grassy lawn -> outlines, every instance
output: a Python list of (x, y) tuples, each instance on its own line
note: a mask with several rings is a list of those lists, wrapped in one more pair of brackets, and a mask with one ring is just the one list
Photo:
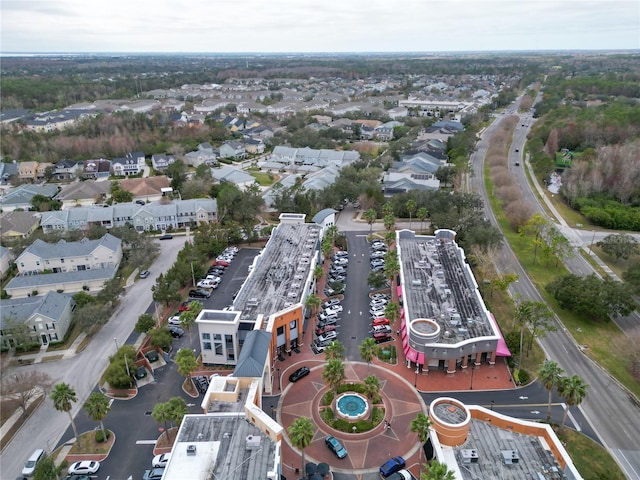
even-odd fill
[(251, 175), (255, 178), (258, 184), (262, 186), (267, 186), (271, 185), (276, 182), (280, 178), (278, 176), (271, 173), (257, 172), (250, 172), (250, 176)]
[(566, 444), (566, 448), (570, 455), (576, 467), (585, 480), (597, 480), (601, 479), (616, 480), (624, 480), (626, 477), (615, 462), (604, 448), (586, 436), (571, 429), (566, 428), (562, 431), (556, 430), (559, 438)]
[(108, 441), (99, 443), (95, 441), (95, 437), (96, 431), (91, 431), (80, 434), (78, 440), (74, 443), (69, 452), (69, 454), (96, 454), (101, 455), (109, 453), (109, 452), (115, 441), (115, 436), (112, 431), (104, 430), (108, 432), (109, 436)]

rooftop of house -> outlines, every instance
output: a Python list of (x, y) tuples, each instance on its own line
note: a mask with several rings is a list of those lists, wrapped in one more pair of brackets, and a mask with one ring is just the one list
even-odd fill
[(115, 275), (117, 269), (109, 266), (104, 268), (96, 268), (85, 270), (78, 270), (66, 272), (39, 274), (26, 274), (18, 275), (12, 278), (5, 287), (7, 291), (17, 288), (31, 288), (35, 290), (45, 287), (57, 286), (61, 284), (77, 282), (106, 281), (111, 280)]
[(409, 230), (402, 230), (397, 233), (399, 257), (401, 265), (401, 282), (405, 313), (408, 321), (419, 319), (430, 319), (437, 322), (442, 332), (438, 343), (453, 344), (473, 338), (495, 335), (491, 321), (477, 289), (477, 285), (469, 267), (465, 262), (464, 252), (455, 242), (455, 232), (448, 230), (437, 230), (435, 236), (420, 236)]
[(301, 302), (303, 294), (303, 288), (308, 277), (319, 247), (320, 226), (314, 224), (304, 223), (281, 223), (273, 231), (269, 241), (260, 255), (256, 258), (255, 265), (245, 282), (234, 302), (234, 310), (242, 311), (241, 320), (254, 320), (260, 314), (267, 316)]
[(62, 313), (73, 300), (71, 295), (58, 293), (50, 290), (46, 295), (21, 298), (14, 298), (2, 300), (2, 308), (0, 308), (0, 329), (4, 328), (13, 321), (23, 323), (37, 313), (43, 317), (56, 321), (59, 320)]
[(196, 478), (225, 478), (260, 479), (268, 478), (268, 473), (273, 472), (276, 455), (276, 444), (245, 418), (244, 414), (237, 415), (188, 415), (184, 417), (170, 459), (163, 476), (167, 480), (190, 480)]
[(95, 240), (90, 240), (86, 237), (76, 242), (69, 242), (61, 240), (54, 244), (48, 243), (40, 239), (36, 239), (23, 253), (30, 253), (43, 259), (54, 259), (72, 257), (88, 256), (99, 247), (103, 246), (115, 252), (120, 248), (121, 240), (113, 235), (107, 233), (99, 239)]

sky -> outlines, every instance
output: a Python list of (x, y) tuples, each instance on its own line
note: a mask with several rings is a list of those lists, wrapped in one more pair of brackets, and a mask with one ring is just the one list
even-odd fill
[(0, 53), (89, 52), (205, 52), (209, 53), (262, 52), (412, 52), (640, 49), (640, 0), (634, 0), (371, 0), (12, 0), (0, 0)]

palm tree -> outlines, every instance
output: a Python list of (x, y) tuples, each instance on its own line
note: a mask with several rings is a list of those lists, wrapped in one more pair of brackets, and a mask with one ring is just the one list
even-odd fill
[[(395, 241), (396, 239), (396, 235), (395, 231), (391, 230), (384, 233), (384, 241), (386, 245), (390, 248)], [(388, 253), (395, 252), (395, 250), (392, 250)]]
[[(380, 402), (380, 397), (379, 393), (381, 388), (379, 379), (373, 375), (369, 375), (364, 379), (365, 392), (366, 396), (375, 404)], [(373, 409), (371, 409), (371, 413), (373, 413)]]
[(367, 222), (370, 226), (370, 234), (372, 231), (372, 226), (375, 221), (377, 218), (377, 213), (375, 209), (368, 209), (363, 213), (363, 217)]
[(572, 405), (579, 405), (584, 400), (588, 386), (580, 376), (576, 375), (573, 375), (569, 377), (561, 377), (558, 387), (559, 393), (562, 397), (567, 405), (567, 407), (564, 412), (561, 426), (564, 428), (569, 409)]
[[(180, 425), (184, 417), (188, 412), (187, 405), (184, 399), (180, 397), (172, 397), (167, 403), (171, 421), (176, 426)], [(176, 435), (177, 437), (177, 430)]]
[(325, 359), (328, 361), (332, 359), (338, 359), (340, 360), (344, 358), (344, 354), (345, 348), (341, 341), (335, 340), (330, 343), (324, 350), (325, 355)]
[(400, 316), (400, 305), (396, 302), (389, 302), (385, 307), (384, 311), (385, 313), (385, 317), (393, 324)]
[(167, 437), (169, 434), (169, 426), (168, 424), (172, 417), (170, 405), (167, 402), (156, 404), (153, 409), (151, 415), (156, 422), (164, 424), (165, 430), (167, 433)]
[(385, 215), (383, 218), (383, 222), (386, 230), (391, 231), (395, 225), (395, 217), (392, 215)]
[(321, 298), (314, 294), (309, 294), (311, 295), (308, 295), (305, 301), (305, 306), (306, 308), (311, 310), (311, 315), (313, 316), (314, 315), (321, 304)]
[(95, 421), (99, 422), (100, 428), (102, 432), (103, 440), (107, 438), (104, 426), (103, 421), (110, 409), (110, 399), (102, 393), (97, 392), (93, 392), (86, 401), (84, 408), (90, 418)]
[(311, 420), (307, 417), (299, 417), (293, 421), (288, 430), (289, 437), (293, 445), (301, 450), (302, 469), (300, 470), (304, 472), (305, 462), (305, 456), (304, 449), (310, 445), (314, 435), (314, 426)]
[[(410, 431), (416, 433), (421, 446), (420, 452), (424, 451), (423, 450), (422, 446), (426, 443), (429, 438), (430, 432), (430, 427), (433, 426), (429, 416), (421, 412), (416, 415), (416, 417), (410, 422)], [(419, 453), (419, 470), (422, 464), (421, 459), (422, 454), (423, 453)], [(420, 472), (419, 475), (420, 478)]]
[(435, 459), (430, 462), (427, 468), (427, 470), (420, 475), (420, 480), (455, 480), (455, 473), (449, 469), (446, 463), (441, 463)]
[(530, 320), (531, 312), (531, 303), (533, 302), (527, 301), (522, 302), (518, 302), (515, 311), (514, 319), (519, 326), (520, 330), (520, 348), (518, 366), (519, 370), (522, 366), (522, 360), (523, 342), (524, 332), (525, 326), (529, 324)]
[(392, 217), (394, 214), (394, 209), (392, 204), (388, 202), (387, 202), (383, 204), (382, 209), (383, 216), (391, 215)]
[(324, 273), (322, 266), (318, 265), (314, 268), (313, 272), (313, 276), (316, 281), (320, 279)]
[(334, 392), (334, 396), (337, 395), (338, 389), (346, 377), (345, 370), (345, 366), (342, 360), (334, 358), (328, 360), (322, 373), (322, 377), (325, 382)]
[(410, 220), (410, 230), (412, 227), (412, 216), (413, 214), (416, 210), (417, 204), (415, 200), (411, 199), (408, 199), (405, 205), (409, 214)]
[(367, 364), (369, 369), (370, 364), (374, 357), (378, 351), (378, 347), (373, 338), (367, 337), (359, 346), (359, 351), (362, 358)]
[(75, 423), (71, 412), (73, 403), (77, 402), (77, 398), (75, 390), (69, 385), (65, 383), (57, 383), (54, 387), (51, 393), (51, 397), (53, 402), (54, 408), (59, 411), (64, 412), (68, 414), (75, 437), (80, 444), (80, 441)]
[(175, 361), (178, 367), (177, 368), (178, 373), (185, 376), (185, 383), (188, 379), (191, 384), (190, 386), (193, 387), (193, 383), (191, 377), (191, 373), (198, 368), (198, 364), (193, 350), (189, 348), (182, 348), (177, 351), (175, 358)]
[(399, 274), (400, 270), (400, 265), (398, 259), (393, 257), (385, 263), (384, 270), (385, 275), (389, 281), (391, 283), (395, 277)]
[(551, 418), (551, 406), (553, 389), (558, 387), (561, 380), (560, 380), (564, 372), (555, 361), (545, 360), (538, 370), (538, 376), (541, 383), (548, 392), (548, 399), (547, 422), (549, 422)]
[(187, 330), (189, 336), (190, 344), (192, 346), (191, 332), (191, 328), (195, 322), (197, 314), (190, 309), (185, 311), (181, 312), (179, 318), (179, 322), (181, 327)]
[(423, 231), (424, 230), (423, 225), (424, 222), (428, 216), (428, 211), (426, 207), (422, 207), (417, 210), (417, 217), (420, 219), (421, 223), (421, 231)]
[(338, 232), (338, 229), (336, 225), (332, 225), (327, 228), (326, 235), (331, 241), (332, 245), (335, 245), (335, 237)]

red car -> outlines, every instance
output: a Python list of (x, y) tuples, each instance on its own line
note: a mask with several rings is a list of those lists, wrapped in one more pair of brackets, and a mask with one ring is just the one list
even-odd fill
[(386, 318), (374, 318), (372, 322), (372, 326), (376, 326), (389, 325), (390, 323), (390, 321)]
[(336, 325), (326, 325), (322, 327), (317, 327), (315, 331), (316, 333), (316, 335), (321, 335), (327, 332), (336, 330)]
[(179, 308), (179, 312), (186, 311), (190, 310), (190, 303), (192, 302), (186, 301), (182, 303)]
[(375, 341), (376, 344), (384, 343), (385, 342), (392, 341), (393, 339), (392, 335), (386, 334), (374, 334), (373, 337)]
[(225, 267), (228, 267), (230, 263), (224, 260), (215, 260), (212, 265), (215, 266), (221, 265)]

